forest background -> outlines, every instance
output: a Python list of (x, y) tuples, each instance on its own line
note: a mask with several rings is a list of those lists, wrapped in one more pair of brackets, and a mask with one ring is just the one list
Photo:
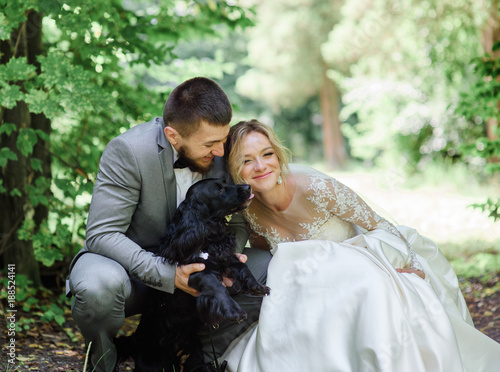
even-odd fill
[[(9, 268), (16, 267), (16, 306), (27, 314), (15, 324), (19, 332), (46, 322), (64, 326), (68, 320), (68, 303), (63, 294), (69, 262), (82, 245), (90, 199), (101, 153), (110, 139), (137, 124), (161, 115), (168, 93), (181, 82), (196, 75), (214, 78), (227, 92), (235, 110), (232, 123), (253, 117), (273, 126), (286, 145), (292, 149), (295, 162), (312, 165), (353, 185), (384, 208), (395, 188), (410, 190), (436, 190), (469, 201), (457, 210), (445, 204), (433, 205), (465, 218), (452, 220), (452, 215), (434, 210), (440, 219), (456, 221), (455, 229), (470, 232), (454, 240), (454, 230), (420, 232), (436, 239), (466, 285), (477, 281), (487, 286), (488, 295), (498, 294), (500, 265), (500, 145), (498, 125), (500, 101), (500, 13), (498, 0), (272, 0), (201, 0), (193, 1), (159, 0), (143, 1), (127, 0), (0, 0), (0, 266), (2, 270), (2, 313), (9, 302), (8, 286)], [(414, 209), (409, 201), (404, 214), (425, 213), (420, 219), (432, 221), (434, 211)], [(398, 219), (402, 205), (386, 209)], [(387, 190), (388, 194), (370, 194), (375, 190)], [(470, 223), (479, 214), (485, 219)], [(364, 176), (368, 183), (357, 185)]]

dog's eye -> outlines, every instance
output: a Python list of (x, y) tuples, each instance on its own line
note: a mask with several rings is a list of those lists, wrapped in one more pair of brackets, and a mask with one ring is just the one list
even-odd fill
[(218, 195), (222, 195), (224, 191), (223, 187), (222, 189), (221, 187), (218, 192)]

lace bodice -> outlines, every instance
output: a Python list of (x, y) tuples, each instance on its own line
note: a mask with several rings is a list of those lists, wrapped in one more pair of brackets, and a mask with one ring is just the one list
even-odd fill
[(360, 230), (384, 229), (406, 242), (409, 253), (409, 264), (412, 268), (422, 270), (409, 244), (404, 238), (396, 227), (373, 211), (356, 193), (335, 179), (318, 172), (311, 171), (303, 172), (309, 168), (295, 166), (291, 168), (292, 172), (288, 177), (289, 182), (296, 182), (296, 187), (292, 201), (285, 211), (277, 212), (273, 211), (256, 201), (252, 202), (244, 214), (252, 230), (266, 239), (271, 248), (271, 253), (274, 253), (279, 243), (314, 239), (329, 240), (339, 242), (355, 236)]

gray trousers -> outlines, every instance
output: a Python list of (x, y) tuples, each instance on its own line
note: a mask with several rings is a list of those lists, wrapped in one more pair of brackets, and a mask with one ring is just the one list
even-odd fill
[[(131, 278), (123, 267), (114, 260), (92, 253), (85, 253), (75, 263), (69, 276), (70, 290), (74, 297), (72, 304), (72, 314), (75, 321), (85, 339), (87, 346), (92, 340), (92, 347), (90, 359), (97, 372), (110, 372), (114, 370), (117, 357), (113, 339), (123, 324), (125, 317), (142, 313), (148, 293), (151, 289), (135, 278)], [(219, 328), (212, 330), (213, 345), (218, 357), (222, 354), (233, 340), (240, 335), (253, 323), (258, 320), (262, 298), (243, 294), (238, 294), (233, 297), (236, 301), (248, 314), (248, 318), (240, 323), (229, 321), (222, 322)], [(245, 249), (243, 253), (248, 256), (247, 264), (254, 275), (259, 282), (265, 283), (267, 276), (267, 269), (271, 256), (269, 252), (255, 249)], [(203, 344), (203, 350), (206, 362), (210, 362), (214, 359), (209, 331), (205, 329), (199, 334)]]

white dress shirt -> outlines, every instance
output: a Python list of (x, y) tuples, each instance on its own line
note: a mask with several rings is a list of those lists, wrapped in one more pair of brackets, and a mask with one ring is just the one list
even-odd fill
[[(177, 191), (177, 207), (185, 198), (188, 190), (190, 186), (202, 179), (201, 173), (197, 172), (193, 172), (187, 167), (182, 169), (174, 168), (175, 175), (176, 179)], [(174, 163), (179, 157), (178, 152), (173, 147), (174, 157), (173, 155)]]

